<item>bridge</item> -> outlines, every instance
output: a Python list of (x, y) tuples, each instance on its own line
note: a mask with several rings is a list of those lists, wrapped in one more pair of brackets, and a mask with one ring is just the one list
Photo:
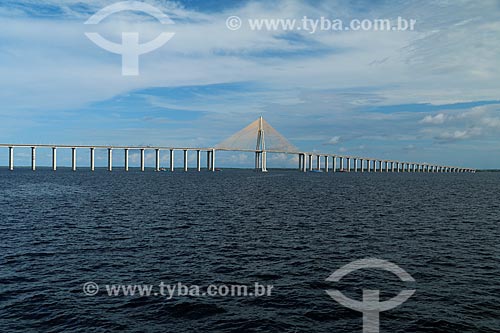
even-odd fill
[(31, 149), (31, 168), (34, 172), (37, 168), (36, 151), (41, 148), (47, 148), (52, 150), (52, 170), (57, 171), (57, 150), (62, 149), (71, 149), (71, 167), (73, 171), (77, 170), (77, 150), (88, 149), (90, 154), (90, 170), (95, 172), (95, 150), (107, 150), (107, 171), (113, 171), (113, 151), (124, 150), (124, 170), (129, 172), (129, 151), (140, 151), (140, 170), (145, 172), (145, 151), (155, 151), (155, 171), (162, 171), (160, 156), (162, 152), (168, 152), (170, 156), (168, 168), (172, 173), (175, 169), (174, 157), (176, 152), (183, 152), (183, 170), (188, 172), (188, 154), (196, 153), (196, 171), (202, 171), (202, 153), (206, 153), (206, 170), (216, 171), (216, 151), (248, 152), (255, 154), (255, 162), (254, 169), (261, 172), (267, 172), (267, 155), (272, 153), (294, 155), (298, 156), (298, 170), (302, 172), (314, 171), (335, 172), (415, 172), (440, 173), (475, 173), (476, 169), (418, 162), (400, 161), (357, 156), (301, 151), (292, 144), (266, 121), (261, 117), (240, 131), (213, 147), (182, 147), (148, 146), (59, 145), (39, 144), (0, 144), (0, 147), (9, 148), (9, 170), (14, 170), (14, 149)]

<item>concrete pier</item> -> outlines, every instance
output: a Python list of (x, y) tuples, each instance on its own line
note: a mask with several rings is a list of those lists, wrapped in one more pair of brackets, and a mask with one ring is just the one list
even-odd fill
[(261, 161), (261, 159), (260, 152), (256, 152), (255, 155), (255, 171), (258, 171), (260, 167)]
[(345, 171), (344, 158), (345, 157), (339, 157), (339, 171)]
[(329, 170), (329, 157), (325, 155), (324, 158), (325, 172), (327, 172), (328, 174)]
[(111, 172), (113, 168), (113, 150), (112, 148), (108, 148), (108, 171)]
[(336, 156), (332, 156), (332, 172), (336, 172), (337, 170), (337, 158)]
[(77, 152), (76, 148), (73, 147), (72, 150), (72, 171), (76, 171), (77, 167)]
[(358, 159), (356, 158), (355, 157), (353, 161), (354, 165), (354, 172), (358, 172)]
[(54, 147), (52, 149), (52, 170), (55, 171), (57, 170), (57, 149), (58, 148)]
[(90, 148), (90, 169), (91, 171), (95, 171), (95, 148), (91, 147), (93, 148)]
[(184, 172), (187, 172), (188, 170), (188, 151), (186, 150), (184, 150), (184, 155), (183, 153), (184, 159)]
[(155, 152), (155, 171), (158, 172), (159, 172), (161, 167), (160, 164), (160, 149), (156, 149)]
[(308, 156), (308, 170), (311, 171), (313, 170), (312, 156), (310, 153)]
[(201, 150), (197, 150), (197, 171), (200, 172), (201, 170)]
[(212, 167), (212, 172), (215, 172), (216, 170), (216, 165), (215, 163), (216, 159), (215, 161), (216, 153), (215, 155), (216, 150), (214, 149), (213, 148), (211, 156), (212, 154), (211, 163), (212, 161), (211, 169)]
[(36, 171), (36, 147), (31, 147), (31, 153), (32, 151), (31, 158), (32, 156), (31, 163), (31, 167), (32, 171)]
[(145, 151), (144, 149), (140, 149), (140, 168), (141, 172), (144, 172), (145, 170)]
[(364, 160), (362, 159), (360, 159), (360, 164), (361, 172), (364, 173), (364, 168), (365, 170), (364, 165)]
[(351, 170), (351, 159), (349, 156), (347, 159), (347, 172), (350, 172)]
[(261, 155), (262, 155), (261, 167), (261, 171), (263, 172), (267, 172), (267, 153), (266, 151), (262, 151)]
[(12, 171), (14, 170), (14, 147), (9, 147), (9, 170)]
[(174, 172), (175, 167), (174, 162), (175, 164), (174, 159), (174, 151), (172, 148), (170, 151), (170, 162), (169, 160), (170, 164), (169, 163), (170, 167), (170, 172)]
[(127, 173), (129, 170), (129, 149), (124, 149), (124, 169)]

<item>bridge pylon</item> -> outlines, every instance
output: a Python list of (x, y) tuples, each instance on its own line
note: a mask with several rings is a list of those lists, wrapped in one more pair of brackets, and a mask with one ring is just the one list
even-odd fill
[(257, 138), (255, 158), (255, 171), (267, 172), (267, 155), (265, 145), (265, 133), (263, 123), (263, 118), (261, 115), (259, 118), (259, 125), (257, 134)]

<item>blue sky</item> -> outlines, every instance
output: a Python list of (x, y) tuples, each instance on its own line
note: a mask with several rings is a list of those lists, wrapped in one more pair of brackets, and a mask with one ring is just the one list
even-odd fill
[[(348, 154), (484, 168), (500, 168), (500, 6), (498, 1), (275, 1), (145, 1), (164, 11), (176, 23), (167, 29), (176, 33), (173, 39), (159, 49), (140, 57), (140, 77), (122, 77), (120, 56), (99, 48), (85, 37), (87, 27), (83, 24), (94, 12), (116, 1), (8, 0), (0, 2), (0, 16), (3, 26), (0, 36), (0, 143), (33, 143), (213, 146), (262, 115), (296, 146), (305, 151)], [(404, 17), (417, 20), (416, 31), (394, 32), (305, 32), (230, 30), (226, 29), (226, 17), (236, 15), (244, 20), (255, 18), (300, 18), (361, 19)], [(105, 20), (96, 30), (113, 41), (124, 31), (140, 31), (142, 43), (155, 38), (165, 27), (145, 16), (127, 12)], [(225, 165), (251, 167), (251, 155), (227, 154), (219, 161)], [(296, 166), (296, 160), (274, 155), (268, 163), (270, 167)], [(15, 159), (28, 164), (28, 152), (18, 150)], [(0, 164), (7, 164), (7, 151), (0, 149)], [(48, 163), (48, 151), (38, 153), (42, 163)], [(69, 153), (61, 153), (62, 164), (69, 163)], [(84, 164), (87, 158), (86, 153), (78, 156)]]

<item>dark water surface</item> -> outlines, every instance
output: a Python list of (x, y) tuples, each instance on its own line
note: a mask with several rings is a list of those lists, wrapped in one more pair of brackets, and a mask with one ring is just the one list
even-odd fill
[[(0, 332), (318, 332), (362, 332), (362, 313), (342, 307), (328, 296), (324, 290), (337, 288), (353, 299), (362, 300), (362, 289), (380, 289), (382, 299), (388, 299), (403, 289), (416, 289), (415, 295), (402, 305), (379, 315), (381, 332), (500, 332), (500, 173), (459, 174), (304, 174), (293, 171), (275, 171), (265, 174), (243, 171), (188, 173), (121, 172), (51, 171), (0, 171)], [(166, 284), (254, 284), (273, 285), (272, 295), (259, 297), (199, 297), (179, 296), (169, 300), (162, 296), (108, 296), (103, 286), (107, 284), (159, 284), (162, 280)], [(371, 257), (388, 260), (405, 269), (417, 282), (406, 284), (390, 273), (371, 269), (353, 272), (337, 284), (324, 281), (331, 273), (353, 260)], [(88, 281), (96, 282), (102, 289), (96, 296), (85, 296), (81, 286)]]

